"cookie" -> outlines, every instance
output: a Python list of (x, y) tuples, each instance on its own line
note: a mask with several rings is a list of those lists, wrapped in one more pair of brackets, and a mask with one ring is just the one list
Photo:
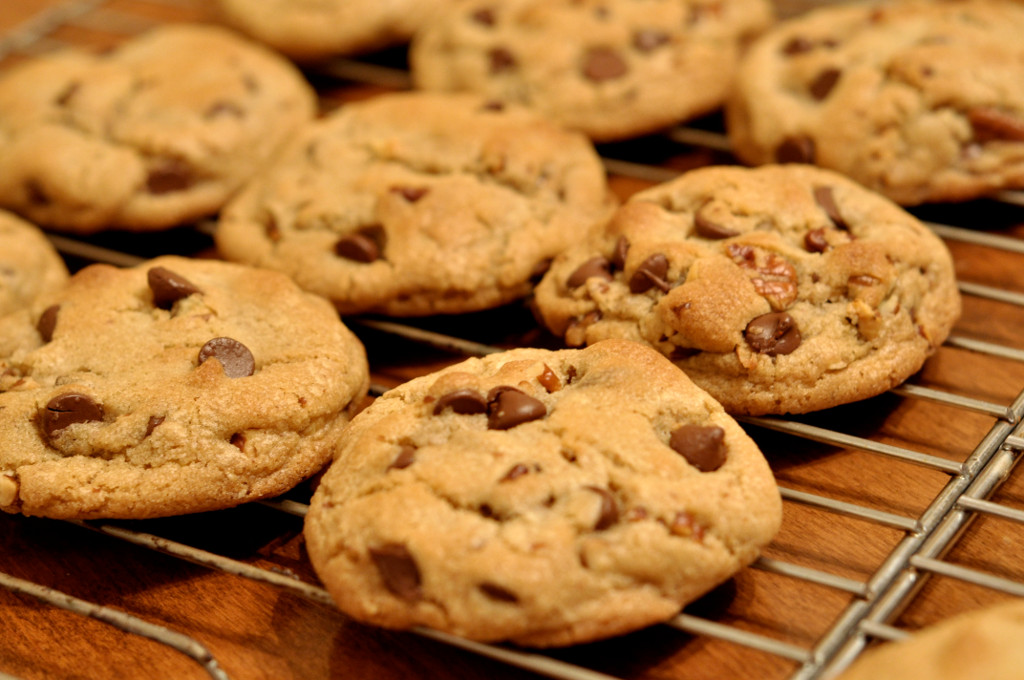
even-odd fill
[(283, 58), (218, 26), (180, 24), (156, 28), (103, 55), (69, 49), (36, 58), (6, 72), (0, 78), (0, 204), (42, 226), (84, 234), (112, 228), (142, 231), (168, 228), (214, 214), (257, 168), (268, 161), (286, 139), (315, 114), (315, 93), (299, 71)]
[(739, 70), (734, 91), (725, 106), (727, 135), (737, 158), (750, 165), (786, 162), (813, 163), (842, 173), (903, 205), (965, 200), (1024, 185), (1024, 6), (1018, 3), (970, 0), (962, 2), (847, 3), (828, 6), (780, 23), (753, 43)]
[(900, 207), (838, 174), (812, 166), (792, 164), (749, 168), (726, 166), (701, 168), (633, 195), (602, 232), (558, 257), (536, 289), (535, 305), (546, 327), (574, 347), (613, 337), (639, 340), (657, 348), (733, 413), (753, 414), (809, 412), (877, 395), (907, 379), (946, 338), (961, 309), (951, 256), (940, 239)]
[(299, 289), (284, 275), (223, 262), (164, 256), (127, 270), (97, 263), (77, 272), (58, 295), (32, 307), (0, 318), (0, 482), (0, 510), (58, 518), (144, 518), (214, 510), (281, 493), (322, 468), (341, 429), (362, 402), (368, 387), (368, 369), (362, 344), (346, 329), (329, 303)]
[(305, 288), (333, 300), (342, 313), (375, 312), (398, 316), (458, 313), (494, 307), (528, 295), (539, 272), (554, 255), (606, 220), (615, 204), (601, 161), (587, 137), (569, 132), (523, 108), (499, 105), (469, 94), (401, 92), (350, 104), (310, 126), (273, 167), (254, 180), (225, 208), (216, 232), (216, 243), (224, 258), (286, 272)]
[(902, 680), (906, 678), (928, 678), (932, 680), (973, 680), (979, 678), (990, 680), (1010, 680), (1020, 677), (1024, 661), (1024, 648), (1019, 643), (1024, 635), (1024, 601), (1014, 599), (965, 613), (922, 629), (908, 638), (868, 650), (845, 671), (837, 676), (836, 680)]
[(10, 213), (0, 211), (0, 316), (27, 306), (36, 300), (57, 290), (64, 284), (68, 277), (67, 267), (55, 248), (39, 229)]
[(340, 0), (216, 0), (215, 4), (223, 21), (296, 61), (310, 62), (336, 56), (354, 55), (381, 48), (405, 44), (433, 13), (450, 4), (452, 0)]
[(599, 143), (640, 136), (718, 109), (728, 92), (744, 43), (773, 22), (772, 4), (763, 0), (518, 0), (497, 3), (489, 0), (465, 0), (441, 11), (413, 37), (410, 49), (410, 70), (415, 86), (421, 89), (476, 92), (493, 99), (524, 104), (573, 129), (580, 130)]
[(384, 394), (353, 420), (341, 438), (335, 459), (312, 498), (304, 532), (311, 562), (340, 609), (358, 620), (390, 628), (425, 626), (472, 639), (543, 647), (567, 645), (612, 636), (666, 620), (685, 605), (749, 564), (777, 532), (781, 518), (780, 495), (769, 467), (756, 445), (717, 403), (656, 352), (638, 343), (613, 339), (581, 350), (517, 349), (465, 362), (408, 382)]

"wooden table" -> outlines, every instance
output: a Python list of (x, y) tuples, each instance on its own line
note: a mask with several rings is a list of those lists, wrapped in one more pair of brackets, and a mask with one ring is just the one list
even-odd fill
[[(300, 514), (309, 491), (299, 488), (282, 503), (158, 521), (87, 524), (0, 515), (0, 673), (22, 678), (236, 678), (530, 678), (540, 672), (566, 678), (604, 677), (678, 679), (819, 677), (858, 654), (860, 647), (1011, 596), (1023, 595), (1024, 476), (1013, 471), (1021, 446), (1016, 424), (1024, 412), (1024, 342), (1024, 210), (1017, 195), (1004, 200), (920, 209), (922, 218), (967, 229), (943, 229), (965, 288), (965, 311), (953, 335), (904, 390), (798, 419), (751, 419), (744, 422), (771, 462), (786, 500), (784, 525), (760, 562), (692, 606), (676, 621), (609, 641), (539, 654), (488, 646), (468, 650), (441, 635), (381, 631), (353, 623), (326, 602), (303, 551)], [(159, 21), (214, 21), (203, 0), (60, 2), (56, 0), (4, 0), (0, 5), (0, 70), (57, 44), (108, 46)], [(375, 383), (382, 389), (461, 358), (457, 353), (405, 337), (423, 330), (493, 346), (532, 344), (544, 338), (524, 306), (515, 305), (497, 312), (416, 321), (411, 331), (383, 329), (370, 320), (350, 320), (368, 347)], [(656, 180), (659, 172), (730, 161), (711, 118), (698, 124), (712, 136), (681, 130), (682, 139), (711, 139), (711, 147), (674, 141), (605, 147), (614, 188), (623, 198)], [(210, 238), (201, 226), (149, 238), (98, 235), (87, 242), (134, 256), (169, 251), (191, 254), (209, 252)], [(327, 106), (394, 87), (404, 76), (381, 82), (356, 63), (342, 62), (332, 76), (316, 78)], [(73, 267), (96, 258), (73, 242), (59, 241)], [(355, 74), (356, 82), (339, 79), (338, 73)]]

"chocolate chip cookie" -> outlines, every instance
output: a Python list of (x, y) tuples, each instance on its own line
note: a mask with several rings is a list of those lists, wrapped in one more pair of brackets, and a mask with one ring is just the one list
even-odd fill
[(477, 640), (506, 640), (537, 647), (567, 645), (619, 634), (671, 618), (684, 605), (751, 563), (780, 527), (781, 501), (773, 476), (757, 446), (716, 402), (654, 350), (630, 341), (611, 340), (580, 350), (517, 349), (473, 360), (412, 380), (386, 393), (353, 420), (342, 436), (335, 459), (313, 496), (304, 531), (311, 562), (341, 610), (359, 620), (393, 628), (425, 626)]
[(812, 166), (792, 164), (749, 168), (725, 166), (701, 168), (634, 195), (594, 238), (559, 255), (536, 289), (535, 303), (544, 324), (573, 347), (616, 336), (637, 340), (657, 348), (734, 414), (798, 413), (822, 409), (879, 394), (910, 377), (946, 337), (960, 313), (960, 300), (950, 254), (939, 238), (899, 206), (838, 174)]
[(440, 12), (414, 36), (410, 50), (410, 66), (414, 84), (421, 89), (476, 92), (497, 100), (525, 104), (599, 142), (639, 136), (718, 109), (727, 95), (744, 42), (772, 23), (772, 4), (761, 0), (517, 0), (502, 2), (466, 0)]
[(1004, 188), (1024, 188), (1024, 7), (1020, 3), (971, 0), (963, 2), (844, 3), (824, 7), (780, 23), (753, 43), (739, 70), (735, 91), (725, 106), (728, 136), (737, 157), (751, 165), (779, 162), (813, 163), (842, 173), (904, 205), (972, 199)]
[(555, 254), (607, 219), (615, 205), (601, 161), (587, 137), (567, 131), (523, 107), (498, 104), (470, 94), (401, 92), (346, 105), (310, 126), (275, 165), (256, 179), (224, 209), (216, 234), (216, 243), (224, 258), (286, 272), (305, 288), (333, 300), (342, 313), (376, 312), (404, 316), (467, 312), (498, 306), (529, 294), (539, 272)]
[(416, 30), (441, 8), (451, 4), (452, 0), (312, 0), (215, 0), (220, 16), (226, 23), (293, 59), (305, 63), (334, 56), (353, 55), (376, 49), (407, 43)]
[(215, 213), (229, 196), (302, 124), (313, 118), (316, 102), (313, 90), (296, 68), (277, 54), (216, 26), (180, 24), (157, 28), (102, 54), (70, 49), (39, 57), (7, 71), (0, 79), (0, 204), (43, 226), (82, 234), (113, 228), (142, 231), (168, 228)]
[(39, 298), (54, 292), (68, 279), (68, 270), (63, 260), (50, 242), (38, 228), (10, 213), (0, 210), (0, 316), (29, 305)]
[(329, 302), (300, 290), (284, 275), (223, 262), (166, 256), (126, 270), (99, 263), (78, 271), (58, 294), (29, 308), (0, 318), (0, 482), (0, 510), (59, 518), (146, 518), (219, 509), (282, 493), (327, 463), (337, 435), (364, 398), (368, 385), (368, 369), (362, 344), (343, 325)]

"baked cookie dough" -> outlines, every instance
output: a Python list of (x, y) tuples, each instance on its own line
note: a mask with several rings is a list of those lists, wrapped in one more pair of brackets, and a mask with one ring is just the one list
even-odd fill
[(719, 109), (729, 89), (744, 43), (773, 22), (772, 4), (761, 0), (602, 0), (465, 0), (441, 11), (413, 37), (410, 49), (410, 68), (415, 86), (421, 89), (476, 92), (493, 99), (524, 104), (600, 142), (636, 137)]
[(633, 195), (603, 230), (558, 257), (536, 289), (535, 303), (544, 324), (571, 347), (616, 337), (638, 340), (657, 348), (734, 414), (804, 413), (874, 396), (909, 378), (946, 337), (959, 315), (961, 305), (950, 254), (938, 237), (898, 206), (832, 171), (796, 164), (749, 168), (725, 166), (701, 168)]
[(322, 468), (340, 431), (366, 395), (369, 371), (363, 348), (326, 301), (301, 291), (286, 276), (223, 262), (165, 256), (126, 270), (99, 263), (77, 272), (60, 292), (28, 308), (0, 318), (0, 489), (0, 511), (58, 518), (147, 518), (219, 509), (282, 493)]
[(343, 314), (374, 312), (402, 316), (468, 312), (497, 306), (527, 296), (549, 259), (609, 217), (616, 204), (600, 160), (587, 137), (563, 129), (524, 108), (499, 104), (468, 94), (402, 92), (349, 104), (310, 126), (271, 169), (256, 178), (223, 210), (215, 241), (224, 258), (285, 272), (304, 288), (332, 299)]
[(65, 283), (68, 277), (68, 270), (63, 260), (41, 230), (10, 213), (0, 210), (0, 316), (27, 306), (40, 297), (52, 293)]
[(812, 163), (840, 172), (903, 205), (966, 200), (1024, 184), (1024, 4), (969, 0), (959, 2), (843, 3), (821, 8), (778, 24), (750, 46), (725, 109), (728, 136), (737, 158), (750, 165), (784, 162)]
[(450, 4), (452, 0), (299, 0), (214, 0), (223, 21), (296, 61), (307, 62), (331, 57), (357, 54), (380, 48), (407, 43), (416, 30), (426, 22), (431, 15)]
[(219, 210), (226, 199), (266, 161), (295, 130), (315, 115), (315, 94), (298, 69), (281, 57), (224, 29), (213, 25), (178, 24), (159, 27), (102, 54), (69, 49), (36, 58), (9, 70), (0, 77), (0, 205), (46, 227), (85, 234), (112, 228), (141, 231), (163, 229), (205, 217)]
[(1011, 680), (1021, 677), (1021, 670), (1024, 666), (1024, 647), (1019, 643), (1024, 636), (1024, 601), (1016, 599), (965, 613), (920, 630), (907, 639), (868, 650), (835, 680), (903, 680), (907, 678), (927, 678), (931, 680)]
[(768, 465), (753, 441), (715, 402), (659, 354), (636, 342), (611, 340), (580, 350), (517, 349), (465, 362), (391, 389), (355, 418), (343, 434), (336, 457), (313, 496), (304, 531), (311, 562), (340, 609), (360, 621), (393, 628), (425, 626), (473, 639), (543, 647), (567, 645), (616, 635), (669, 619), (688, 603), (751, 563), (775, 534), (781, 521), (780, 495)]

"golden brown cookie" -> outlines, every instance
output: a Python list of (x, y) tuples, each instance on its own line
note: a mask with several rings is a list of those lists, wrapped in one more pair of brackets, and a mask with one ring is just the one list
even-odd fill
[(55, 292), (68, 279), (68, 270), (63, 260), (44, 234), (35, 226), (5, 211), (0, 211), (0, 315), (6, 314), (26, 306), (41, 297)]

